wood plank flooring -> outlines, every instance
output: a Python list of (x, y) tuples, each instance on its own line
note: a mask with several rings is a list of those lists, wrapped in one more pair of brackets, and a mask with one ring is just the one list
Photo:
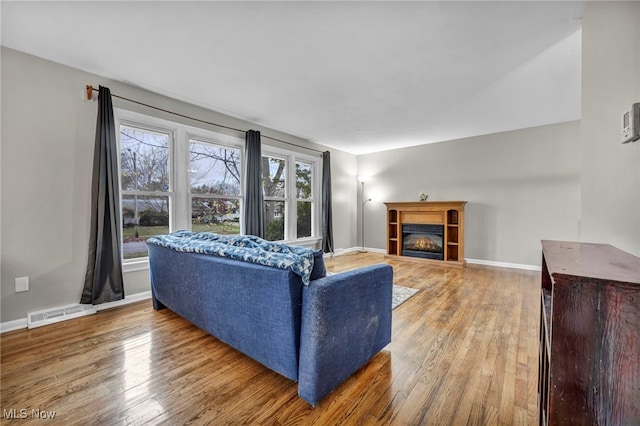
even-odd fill
[[(539, 272), (471, 265), (459, 268), (388, 258), (378, 253), (354, 253), (327, 259), (327, 270), (338, 272), (376, 263), (392, 264), (395, 284), (421, 289), (417, 294), (393, 311), (393, 342), (313, 409), (297, 395), (297, 385), (201, 331), (169, 310), (153, 311), (150, 300), (103, 311), (97, 314), (31, 330), (22, 330), (1, 334), (0, 424), (128, 425), (155, 424), (364, 425), (520, 425), (536, 423)], [(55, 411), (55, 419), (41, 419)]]

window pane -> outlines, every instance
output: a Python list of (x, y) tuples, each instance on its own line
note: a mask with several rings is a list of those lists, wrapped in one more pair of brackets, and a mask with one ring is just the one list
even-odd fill
[(120, 126), (121, 170), (122, 189), (128, 191), (169, 191), (169, 134), (139, 129), (125, 126)]
[(239, 200), (235, 199), (214, 198), (192, 197), (192, 232), (212, 232), (222, 234), (240, 234), (240, 205)]
[(266, 234), (265, 239), (272, 241), (284, 240), (284, 229), (285, 219), (284, 215), (285, 209), (285, 201), (265, 201), (265, 212)]
[(262, 166), (264, 197), (285, 197), (286, 160), (278, 158), (266, 156), (262, 156)]
[(299, 199), (307, 199), (312, 197), (312, 164), (308, 163), (300, 162), (296, 162), (296, 197)]
[(297, 238), (310, 237), (311, 235), (311, 219), (312, 203), (307, 201), (297, 201)]
[(190, 193), (203, 194), (234, 195), (240, 195), (241, 191), (240, 180), (240, 174), (241, 166), (239, 149), (226, 148), (205, 143), (191, 141), (190, 146), (190, 162), (189, 166), (190, 182)]
[(123, 258), (127, 259), (143, 257), (147, 257), (148, 253), (145, 243), (146, 239), (154, 235), (165, 234), (169, 232), (169, 196), (157, 196), (123, 195), (122, 200), (123, 244)]

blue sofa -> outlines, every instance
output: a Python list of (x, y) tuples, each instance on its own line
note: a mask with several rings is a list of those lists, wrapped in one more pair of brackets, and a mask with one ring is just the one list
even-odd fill
[(391, 340), (392, 268), (388, 265), (376, 265), (333, 275), (326, 276), (321, 252), (315, 254), (309, 285), (304, 285), (301, 276), (290, 270), (207, 254), (180, 251), (170, 248), (148, 243), (151, 285), (153, 305), (156, 310), (168, 308), (217, 338), (280, 374), (298, 383), (298, 395), (313, 406), (365, 364)]

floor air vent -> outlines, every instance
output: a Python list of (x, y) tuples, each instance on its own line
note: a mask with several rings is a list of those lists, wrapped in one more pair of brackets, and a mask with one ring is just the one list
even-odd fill
[(70, 305), (28, 313), (28, 328), (34, 328), (78, 317), (96, 313), (97, 311), (93, 305), (77, 304)]

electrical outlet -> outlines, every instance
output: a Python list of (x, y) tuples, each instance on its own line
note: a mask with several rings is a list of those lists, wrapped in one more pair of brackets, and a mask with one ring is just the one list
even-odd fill
[(15, 291), (18, 292), (25, 292), (29, 290), (29, 277), (27, 276), (28, 277), (23, 277), (15, 278)]

